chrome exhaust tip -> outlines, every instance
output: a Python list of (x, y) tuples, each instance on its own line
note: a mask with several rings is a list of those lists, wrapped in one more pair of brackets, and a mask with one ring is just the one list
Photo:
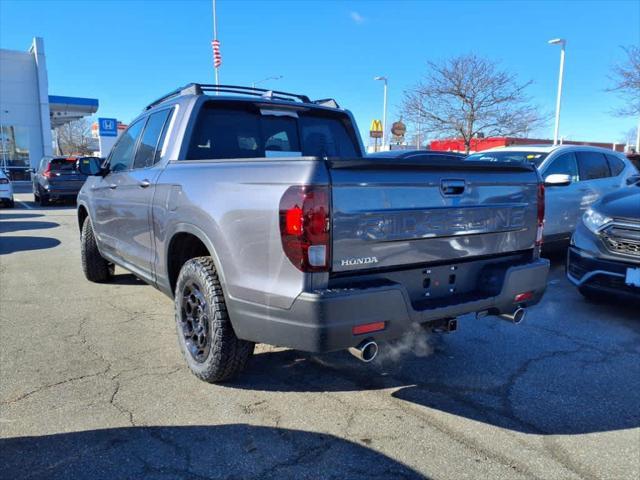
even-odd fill
[(378, 346), (376, 342), (372, 340), (365, 340), (356, 347), (351, 347), (348, 349), (351, 354), (363, 362), (368, 363), (374, 360), (378, 353)]
[(526, 313), (525, 309), (518, 307), (513, 313), (509, 314), (500, 314), (499, 317), (504, 320), (508, 321), (516, 325), (521, 323), (525, 319)]

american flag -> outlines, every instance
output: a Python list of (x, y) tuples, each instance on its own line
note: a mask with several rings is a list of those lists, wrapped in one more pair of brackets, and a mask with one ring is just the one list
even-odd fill
[(222, 59), (220, 51), (220, 44), (219, 40), (215, 39), (211, 42), (211, 44), (213, 49), (214, 63), (214, 67), (216, 68), (220, 67), (222, 63)]

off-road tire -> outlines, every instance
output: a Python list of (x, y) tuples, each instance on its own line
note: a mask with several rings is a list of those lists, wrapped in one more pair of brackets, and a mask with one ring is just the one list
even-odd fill
[(90, 219), (88, 217), (82, 225), (81, 238), (81, 254), (82, 268), (85, 276), (89, 281), (97, 283), (104, 283), (109, 281), (113, 277), (114, 271), (114, 265), (102, 257), (99, 252)]
[[(215, 266), (211, 257), (199, 257), (188, 260), (183, 266), (176, 283), (175, 294), (175, 307), (176, 327), (180, 349), (192, 373), (202, 380), (211, 383), (216, 383), (230, 380), (237, 376), (245, 367), (254, 350), (254, 343), (237, 338), (232, 326), (226, 306), (222, 288)], [(189, 350), (188, 341), (185, 332), (186, 322), (188, 318), (184, 305), (185, 299), (184, 292), (190, 286), (197, 285), (206, 303), (202, 309), (204, 316), (204, 324), (208, 326), (208, 353), (199, 362)]]

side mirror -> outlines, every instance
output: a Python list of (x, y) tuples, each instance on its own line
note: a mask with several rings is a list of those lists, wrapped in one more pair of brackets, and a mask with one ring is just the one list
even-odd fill
[(572, 179), (570, 175), (566, 174), (551, 174), (546, 177), (544, 181), (545, 186), (566, 186), (572, 184)]
[(31, 168), (30, 171), (33, 175), (34, 174), (36, 173), (36, 169), (35, 168)]
[(96, 157), (83, 157), (78, 160), (78, 171), (82, 174), (90, 176), (103, 176), (106, 172), (102, 165), (104, 160), (100, 158)]

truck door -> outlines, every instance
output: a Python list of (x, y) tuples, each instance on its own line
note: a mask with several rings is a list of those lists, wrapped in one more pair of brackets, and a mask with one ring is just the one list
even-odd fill
[(117, 241), (119, 256), (129, 269), (149, 281), (153, 281), (152, 265), (154, 260), (154, 245), (152, 236), (151, 205), (157, 179), (160, 173), (160, 168), (157, 162), (160, 158), (165, 128), (172, 109), (168, 108), (153, 113), (141, 122), (144, 126), (132, 154), (133, 162), (130, 168), (118, 174), (117, 186), (112, 195), (112, 211), (110, 217), (110, 229)]
[(128, 173), (133, 164), (136, 145), (142, 132), (146, 118), (132, 124), (122, 135), (113, 148), (108, 159), (109, 173), (93, 185), (91, 193), (94, 203), (93, 227), (102, 249), (107, 253), (118, 259), (124, 258), (124, 248), (121, 228), (122, 206), (122, 188), (127, 182)]

